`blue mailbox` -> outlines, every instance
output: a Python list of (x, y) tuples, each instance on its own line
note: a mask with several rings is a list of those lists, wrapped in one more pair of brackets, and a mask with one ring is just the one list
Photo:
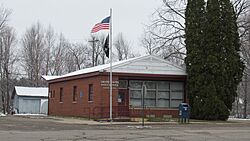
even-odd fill
[(189, 122), (189, 119), (190, 107), (188, 103), (181, 103), (179, 106), (179, 117), (181, 122), (183, 122), (183, 119), (185, 123), (188, 119)]

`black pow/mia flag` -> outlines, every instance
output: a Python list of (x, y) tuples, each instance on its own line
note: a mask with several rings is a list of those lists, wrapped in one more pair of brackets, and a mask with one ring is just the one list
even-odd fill
[(109, 59), (109, 35), (108, 35), (105, 40), (105, 42), (103, 46), (103, 50), (107, 58), (108, 57)]

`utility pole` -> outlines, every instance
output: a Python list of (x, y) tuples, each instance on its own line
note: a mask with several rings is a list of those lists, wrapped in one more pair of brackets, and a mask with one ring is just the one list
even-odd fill
[(92, 66), (94, 67), (96, 65), (95, 62), (95, 57), (96, 47), (95, 46), (96, 42), (100, 41), (97, 39), (93, 36), (92, 35), (92, 40), (88, 41), (88, 42), (92, 43), (92, 50), (93, 48), (92, 53)]
[(248, 83), (247, 78), (247, 74), (245, 74), (245, 81), (244, 94), (244, 117), (246, 120), (247, 116), (247, 81)]
[(236, 100), (236, 118), (239, 118), (239, 97), (237, 95)]
[(142, 104), (141, 102), (142, 106), (142, 127), (144, 127), (144, 123), (145, 113), (145, 96), (147, 92), (147, 88), (146, 87), (145, 82), (143, 82), (142, 89)]

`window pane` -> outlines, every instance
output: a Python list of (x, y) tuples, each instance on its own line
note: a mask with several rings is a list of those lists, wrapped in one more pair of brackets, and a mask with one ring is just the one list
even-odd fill
[(158, 84), (158, 89), (162, 89), (169, 90), (169, 82), (163, 81), (159, 81)]
[(158, 98), (170, 99), (169, 98), (169, 92), (167, 91), (158, 91)]
[(127, 88), (127, 82), (128, 84), (127, 80), (119, 80), (119, 88)]
[(88, 101), (93, 101), (93, 84), (89, 84), (89, 94)]
[(130, 105), (135, 106), (141, 106), (141, 99), (130, 99)]
[(179, 107), (179, 104), (182, 103), (182, 100), (171, 100), (171, 107), (176, 107), (174, 108)]
[(131, 84), (129, 86), (132, 88), (136, 88), (141, 89), (142, 87), (142, 81), (130, 81), (129, 83)]
[(145, 98), (154, 98), (155, 100), (156, 95), (155, 97), (156, 92), (154, 91), (147, 91), (146, 96), (145, 94)]
[(158, 107), (169, 107), (169, 100), (162, 99), (158, 99)]
[(74, 86), (73, 89), (73, 101), (76, 101), (77, 93), (77, 86)]
[(172, 82), (170, 83), (171, 85), (171, 90), (179, 90), (183, 91), (184, 87), (183, 82)]
[(149, 89), (156, 89), (156, 82), (152, 81), (146, 81), (145, 84), (146, 84), (146, 88)]
[(59, 101), (62, 102), (63, 98), (63, 88), (60, 88), (60, 96)]
[(145, 102), (145, 106), (151, 107), (155, 107), (156, 102), (155, 99), (145, 99), (144, 102)]
[(141, 90), (130, 90), (130, 98), (141, 98)]
[(183, 92), (171, 92), (171, 99), (183, 99)]

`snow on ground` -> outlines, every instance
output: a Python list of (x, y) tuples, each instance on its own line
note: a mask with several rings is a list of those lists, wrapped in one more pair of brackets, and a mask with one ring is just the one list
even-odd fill
[(45, 114), (35, 114), (28, 113), (24, 114), (13, 114), (16, 116), (48, 116)]
[(241, 121), (245, 120), (250, 121), (250, 118), (245, 118), (247, 119), (241, 118), (230, 118), (227, 120), (243, 120)]
[(0, 117), (5, 117), (6, 115), (2, 113), (0, 113)]

